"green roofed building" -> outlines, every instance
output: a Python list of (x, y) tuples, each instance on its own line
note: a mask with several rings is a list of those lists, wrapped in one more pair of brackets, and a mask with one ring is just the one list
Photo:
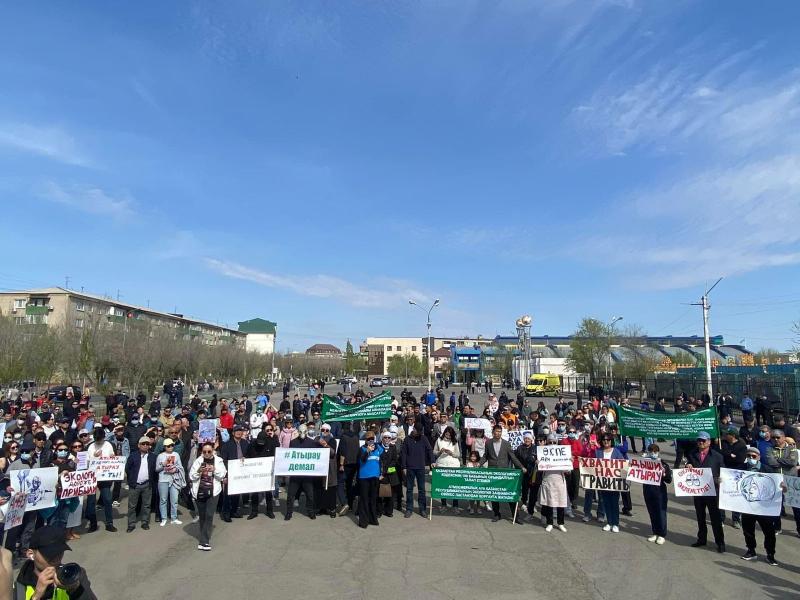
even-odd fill
[(259, 318), (255, 318), (250, 320), (239, 322), (238, 331), (246, 335), (246, 351), (254, 351), (263, 354), (273, 354), (275, 347), (275, 340), (277, 323)]

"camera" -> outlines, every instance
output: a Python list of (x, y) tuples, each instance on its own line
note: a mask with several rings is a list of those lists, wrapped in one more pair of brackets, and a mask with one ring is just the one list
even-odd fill
[(78, 582), (81, 572), (81, 567), (76, 563), (66, 563), (58, 566), (57, 569), (57, 576), (58, 580), (63, 586), (68, 588), (73, 586)]

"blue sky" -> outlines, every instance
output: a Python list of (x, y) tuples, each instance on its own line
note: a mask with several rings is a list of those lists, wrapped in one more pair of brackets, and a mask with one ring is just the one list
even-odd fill
[(119, 288), (122, 300), (229, 324), (257, 316), (279, 322), (279, 348), (301, 350), (316, 342), (356, 342), (370, 335), (424, 335), (424, 315), (406, 303), (442, 298), (433, 319), (433, 335), (510, 334), (517, 315), (531, 313), (536, 334), (571, 334), (581, 317), (622, 315), (652, 335), (703, 333), (697, 301), (707, 284), (725, 275), (712, 297), (712, 332), (754, 348), (792, 346), (791, 324), (800, 319), (800, 52), (799, 3), (716, 2), (592, 0), (524, 2), (228, 2), (143, 2), (102, 7), (94, 2), (5, 5), (0, 22), (0, 186), (6, 259), (0, 263), (0, 289), (64, 284), (114, 296)]

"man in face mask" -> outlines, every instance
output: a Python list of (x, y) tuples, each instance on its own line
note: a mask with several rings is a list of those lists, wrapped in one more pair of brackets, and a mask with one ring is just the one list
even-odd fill
[[(247, 456), (249, 458), (253, 458), (274, 457), (278, 442), (272, 426), (267, 424), (262, 432), (257, 435), (254, 442), (249, 445)], [(247, 518), (249, 520), (255, 519), (259, 513), (259, 506), (261, 495), (265, 496), (266, 504), (266, 509), (265, 514), (271, 519), (275, 518), (273, 510), (273, 499), (272, 490), (264, 492), (256, 492), (250, 494), (250, 512)]]
[[(757, 559), (756, 548), (755, 524), (758, 523), (764, 535), (764, 547), (767, 555), (766, 562), (773, 567), (778, 565), (775, 559), (776, 540), (775, 517), (743, 513), (741, 517), (742, 527), (747, 551), (741, 558), (748, 561)], [(770, 473), (774, 471), (762, 462), (762, 455), (758, 448), (749, 447), (745, 461), (745, 470), (755, 472)], [(786, 485), (781, 482), (781, 489), (786, 492)]]
[[(313, 477), (303, 476), (294, 476), (289, 478), (286, 507), (286, 511), (284, 520), (291, 520), (293, 513), (293, 504), (294, 500), (298, 500), (301, 492), (305, 493), (306, 499), (306, 510), (310, 519), (316, 519), (316, 510), (314, 502), (313, 481)], [(316, 441), (307, 437), (307, 429), (305, 425), (298, 426), (298, 437), (290, 442), (290, 448), (320, 448), (320, 444)]]
[(130, 447), (136, 447), (140, 438), (144, 436), (147, 430), (147, 426), (141, 422), (138, 413), (134, 413), (129, 420), (125, 430), (125, 435), (129, 441)]
[(425, 509), (427, 505), (425, 489), (425, 475), (433, 461), (433, 454), (431, 445), (427, 437), (422, 435), (422, 424), (417, 424), (410, 431), (401, 448), (400, 461), (406, 481), (406, 507), (405, 518), (411, 518), (413, 511), (413, 497), (414, 485), (416, 481), (418, 494), (419, 512), (421, 516), (426, 517)]

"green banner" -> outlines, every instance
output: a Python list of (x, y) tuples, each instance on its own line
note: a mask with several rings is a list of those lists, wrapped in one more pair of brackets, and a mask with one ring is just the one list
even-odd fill
[(705, 431), (713, 438), (718, 438), (719, 434), (717, 412), (715, 406), (693, 412), (674, 413), (656, 412), (649, 412), (618, 406), (616, 410), (621, 435), (668, 439), (687, 438), (695, 438), (699, 432)]
[(432, 470), (431, 489), (431, 496), (436, 499), (454, 499), (469, 500), (515, 502), (519, 500), (520, 496), (522, 471), (515, 469), (489, 468), (436, 468)]
[(375, 397), (356, 404), (341, 404), (336, 397), (323, 395), (322, 421), (344, 421), (367, 420), (388, 420), (392, 413), (392, 398), (390, 390), (385, 390)]

